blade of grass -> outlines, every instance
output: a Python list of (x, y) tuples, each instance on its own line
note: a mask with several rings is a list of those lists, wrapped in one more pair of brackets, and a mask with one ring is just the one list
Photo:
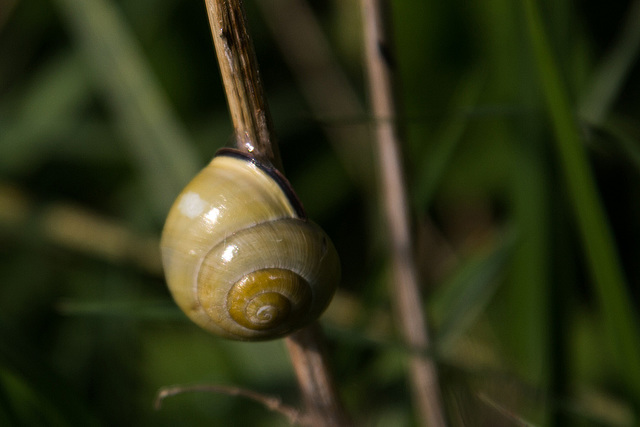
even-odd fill
[(432, 314), (441, 318), (436, 338), (437, 348), (445, 350), (473, 324), (477, 318), (484, 310), (493, 296), (499, 284), (499, 277), (514, 250), (515, 232), (509, 232), (506, 236), (487, 252), (475, 256), (462, 265), (448, 283), (440, 287), (443, 291), (431, 297)]
[(537, 4), (535, 0), (526, 0), (524, 4), (528, 30), (545, 99), (554, 130), (556, 146), (574, 211), (598, 299), (601, 306), (605, 329), (610, 340), (610, 349), (617, 359), (620, 379), (626, 382), (629, 391), (633, 392), (636, 404), (640, 403), (640, 344), (637, 319), (631, 306), (626, 283), (605, 214), (597, 193), (596, 186), (572, 111), (568, 96), (550, 48)]
[(551, 266), (549, 254), (550, 242), (550, 221), (552, 216), (547, 166), (544, 162), (537, 123), (522, 123), (523, 130), (519, 132), (520, 140), (512, 145), (513, 167), (510, 173), (510, 191), (516, 223), (518, 224), (518, 242), (515, 249), (511, 265), (509, 285), (506, 293), (509, 303), (504, 312), (518, 326), (509, 328), (509, 340), (513, 346), (511, 350), (516, 357), (519, 374), (529, 381), (542, 387), (547, 386), (549, 371), (549, 362), (548, 357), (550, 324), (549, 317), (549, 301), (552, 297), (551, 276)]
[(608, 113), (615, 98), (619, 93), (625, 80), (636, 60), (640, 49), (640, 0), (636, 0), (629, 7), (626, 21), (615, 45), (604, 59), (594, 74), (592, 84), (584, 96), (579, 106), (580, 116), (593, 123), (597, 124), (601, 123)]
[(417, 190), (413, 193), (417, 212), (423, 212), (428, 208), (441, 180), (447, 169), (467, 127), (470, 117), (467, 113), (476, 105), (485, 82), (485, 74), (481, 72), (476, 72), (464, 80), (454, 95), (450, 114), (435, 139), (434, 149), (430, 156), (424, 156), (425, 161), (417, 168), (420, 172), (416, 180)]
[(133, 165), (140, 168), (158, 217), (163, 217), (174, 198), (200, 167), (188, 137), (146, 61), (133, 35), (116, 7), (108, 0), (56, 0), (56, 4), (62, 13), (71, 32), (87, 61), (91, 65), (95, 78), (115, 117), (117, 125), (128, 142), (128, 147), (131, 151)]
[[(517, 241), (510, 256), (506, 280), (500, 287), (487, 312), (505, 359), (513, 373), (545, 394), (552, 375), (549, 369), (549, 357), (551, 323), (548, 310), (552, 293), (549, 248), (549, 221), (553, 214), (549, 202), (550, 191), (545, 154), (546, 146), (540, 143), (543, 131), (540, 119), (531, 113), (539, 101), (539, 89), (530, 83), (535, 81), (533, 61), (521, 41), (525, 35), (520, 20), (520, 2), (502, 0), (488, 3), (482, 11), (484, 29), (487, 39), (487, 53), (491, 59), (488, 63), (491, 78), (488, 83), (487, 97), (499, 99), (503, 103), (502, 119), (486, 123), (491, 131), (490, 137), (505, 144), (499, 150), (506, 156), (504, 178), (500, 181), (508, 201), (509, 218), (517, 228)], [(549, 413), (546, 405), (528, 404), (521, 408), (529, 418), (543, 425), (548, 425)], [(485, 167), (486, 172), (494, 167)]]
[(88, 103), (91, 95), (90, 85), (76, 53), (66, 53), (51, 59), (32, 74), (27, 87), (14, 95), (20, 100), (17, 104), (11, 97), (3, 99), (0, 105), (0, 111), (6, 111), (8, 114), (0, 114), (0, 129), (2, 129), (2, 144), (0, 144), (0, 169), (15, 173), (26, 169), (34, 164), (50, 157), (52, 151), (59, 149), (58, 135), (63, 135), (71, 129), (77, 129), (78, 124), (75, 120), (74, 112), (82, 105)]

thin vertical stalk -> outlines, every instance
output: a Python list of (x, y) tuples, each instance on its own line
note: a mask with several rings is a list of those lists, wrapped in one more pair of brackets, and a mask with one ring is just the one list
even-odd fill
[[(242, 0), (205, 0), (208, 15), (219, 65), (236, 136), (236, 143), (239, 149), (249, 153), (262, 161), (270, 163), (282, 171), (282, 163), (274, 134), (268, 106), (260, 78), (254, 48), (247, 29)], [(319, 324), (316, 323), (286, 338), (286, 342), (308, 412), (306, 419), (312, 426), (340, 426), (349, 424), (335, 387), (324, 349), (324, 340)]]
[(277, 143), (274, 140), (274, 132), (269, 110), (258, 68), (254, 48), (248, 32), (242, 2), (238, 0), (205, 0), (206, 7), (220, 70), (231, 116), (236, 135), (236, 143), (239, 149), (250, 153), (260, 160), (270, 163), (282, 171), (282, 164)]
[[(381, 175), (382, 202), (387, 226), (393, 275), (392, 299), (404, 338), (409, 346), (416, 349), (427, 349), (430, 344), (426, 320), (421, 304), (418, 273), (415, 261), (409, 223), (408, 204), (400, 148), (400, 140), (397, 124), (394, 119), (397, 115), (393, 77), (393, 62), (387, 22), (384, 18), (389, 16), (388, 2), (381, 0), (361, 0), (362, 7), (367, 67), (372, 108), (375, 118), (375, 128), (377, 144), (377, 160)], [(410, 361), (410, 377), (414, 399), (424, 425), (435, 427), (446, 425), (439, 387), (436, 368), (433, 361), (420, 355), (412, 355)]]
[(311, 425), (321, 427), (349, 426), (351, 423), (343, 407), (328, 365), (328, 360), (324, 343), (324, 337), (320, 326), (317, 322), (291, 335), (286, 338), (286, 343), (303, 396), (308, 413), (308, 418)]

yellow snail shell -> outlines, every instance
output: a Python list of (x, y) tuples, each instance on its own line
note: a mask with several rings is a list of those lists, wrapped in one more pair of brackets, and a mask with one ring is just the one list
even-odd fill
[(338, 256), (330, 240), (319, 226), (307, 220), (301, 205), (287, 180), (276, 170), (260, 163), (250, 156), (236, 150), (222, 148), (204, 169), (187, 185), (170, 210), (162, 235), (161, 246), (163, 265), (168, 286), (177, 304), (196, 324), (213, 333), (236, 340), (261, 340), (277, 338), (303, 327), (318, 318), (328, 305), (334, 293), (340, 277), (340, 266)]

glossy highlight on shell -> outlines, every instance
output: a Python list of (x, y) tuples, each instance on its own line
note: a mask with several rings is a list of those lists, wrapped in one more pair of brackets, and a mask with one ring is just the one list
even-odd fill
[(235, 150), (223, 149), (187, 186), (171, 208), (162, 236), (161, 249), (167, 283), (176, 303), (198, 325), (221, 336), (241, 340), (255, 340), (279, 338), (316, 320), (330, 302), (339, 280), (340, 268), (337, 254), (330, 240), (318, 226), (306, 219), (302, 208), (288, 182), (276, 171)]

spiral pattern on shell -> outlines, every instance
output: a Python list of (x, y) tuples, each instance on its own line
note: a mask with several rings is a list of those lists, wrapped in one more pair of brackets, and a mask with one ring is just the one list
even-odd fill
[(339, 280), (340, 268), (337, 254), (330, 240), (319, 227), (305, 218), (303, 210), (288, 182), (276, 171), (235, 150), (226, 149), (218, 153), (211, 163), (189, 183), (171, 208), (163, 233), (161, 244), (163, 263), (169, 289), (180, 308), (198, 325), (221, 336), (242, 340), (257, 340), (281, 337), (314, 321), (329, 304)]

